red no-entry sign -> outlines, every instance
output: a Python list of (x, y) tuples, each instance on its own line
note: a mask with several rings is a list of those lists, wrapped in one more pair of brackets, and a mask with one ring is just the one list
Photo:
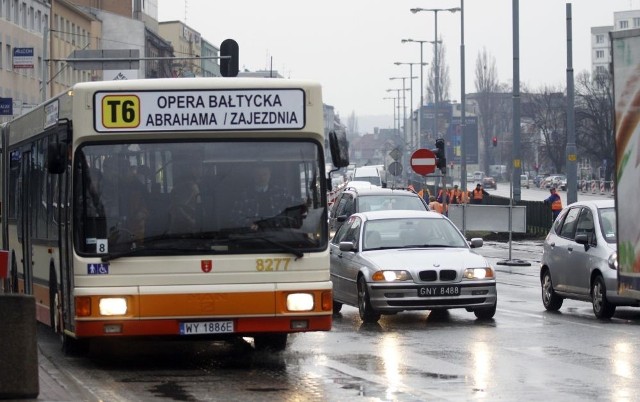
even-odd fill
[(415, 173), (422, 175), (426, 175), (435, 172), (436, 164), (436, 157), (434, 152), (428, 149), (418, 149), (412, 154), (410, 162), (411, 166)]

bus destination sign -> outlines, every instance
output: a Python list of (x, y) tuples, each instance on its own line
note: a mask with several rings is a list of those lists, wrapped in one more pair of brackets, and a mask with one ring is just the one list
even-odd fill
[(225, 89), (223, 90), (112, 92), (96, 92), (94, 96), (94, 127), (97, 132), (166, 131), (206, 131), (296, 129), (302, 129), (305, 125), (305, 98), (303, 89)]

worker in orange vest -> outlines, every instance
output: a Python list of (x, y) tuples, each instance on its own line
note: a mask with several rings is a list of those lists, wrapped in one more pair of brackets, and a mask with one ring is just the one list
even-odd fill
[(490, 194), (485, 190), (483, 189), (481, 183), (477, 183), (476, 188), (472, 191), (471, 198), (471, 203), (474, 204), (482, 204), (484, 196)]
[(544, 201), (545, 204), (550, 204), (553, 216), (553, 220), (554, 222), (563, 208), (561, 198), (558, 194), (555, 187), (550, 187), (550, 196), (546, 199)]
[(451, 204), (465, 204), (468, 202), (468, 198), (467, 194), (458, 188), (458, 185), (454, 185), (453, 189), (450, 192), (449, 199)]

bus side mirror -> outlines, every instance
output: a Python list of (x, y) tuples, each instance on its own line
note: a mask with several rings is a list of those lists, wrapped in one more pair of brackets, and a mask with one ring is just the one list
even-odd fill
[(65, 172), (67, 165), (67, 148), (66, 144), (62, 143), (52, 143), (54, 144), (49, 144), (47, 152), (47, 164), (48, 172), (52, 174), (61, 174)]
[(346, 138), (346, 133), (342, 131), (340, 132), (331, 131), (329, 134), (329, 146), (331, 154), (333, 165), (337, 168), (347, 167), (349, 163), (348, 142)]

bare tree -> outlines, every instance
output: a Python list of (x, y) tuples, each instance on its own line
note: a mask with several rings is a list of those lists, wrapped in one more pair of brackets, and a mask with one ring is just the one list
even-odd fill
[[(446, 50), (444, 44), (440, 41), (437, 47), (438, 69), (438, 77), (439, 103), (450, 98), (449, 92), (450, 86), (449, 67), (445, 60)], [(435, 63), (431, 63), (428, 75), (428, 80), (426, 84), (426, 100), (431, 103), (435, 100), (436, 67)]]
[(534, 135), (539, 136), (541, 143), (539, 148), (543, 159), (553, 166), (555, 172), (563, 172), (565, 165), (565, 157), (567, 141), (566, 118), (566, 97), (563, 89), (549, 86), (543, 86), (537, 91), (531, 94), (527, 105), (528, 113), (532, 121), (531, 126)]
[(576, 135), (580, 154), (598, 163), (605, 161), (606, 168), (604, 174), (606, 179), (610, 180), (614, 165), (615, 140), (614, 135), (612, 78), (608, 72), (596, 74), (592, 79), (588, 72), (583, 72), (576, 77)]
[(483, 146), (481, 154), (486, 156), (482, 159), (485, 171), (488, 172), (490, 163), (495, 160), (495, 155), (489, 158), (489, 150), (492, 137), (496, 135), (497, 123), (501, 114), (499, 112), (502, 103), (500, 93), (501, 87), (498, 81), (495, 57), (488, 54), (485, 47), (476, 57), (475, 74), (475, 84), (477, 95), (477, 101), (481, 138), (481, 142)]
[(347, 132), (355, 136), (359, 134), (358, 121), (358, 120), (354, 110), (347, 119)]

